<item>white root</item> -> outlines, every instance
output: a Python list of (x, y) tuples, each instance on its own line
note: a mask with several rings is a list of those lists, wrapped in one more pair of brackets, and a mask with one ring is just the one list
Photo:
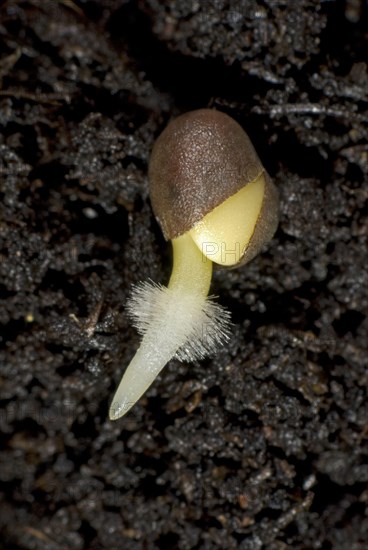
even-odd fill
[(222, 345), (228, 341), (230, 336), (230, 314), (226, 309), (200, 293), (185, 291), (181, 288), (168, 288), (149, 282), (144, 282), (134, 287), (127, 305), (128, 312), (138, 330), (143, 336), (140, 347), (127, 368), (113, 399), (110, 409), (110, 419), (115, 420), (124, 415), (139, 399), (146, 391), (169, 360), (175, 356), (177, 359), (191, 361), (211, 355)]

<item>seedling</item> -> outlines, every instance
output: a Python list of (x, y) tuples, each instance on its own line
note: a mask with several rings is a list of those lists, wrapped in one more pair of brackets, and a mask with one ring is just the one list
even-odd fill
[(230, 337), (230, 313), (208, 296), (214, 263), (232, 268), (250, 261), (272, 237), (278, 224), (278, 193), (260, 161), (247, 135), (238, 123), (226, 114), (215, 110), (203, 109), (184, 114), (170, 122), (155, 143), (149, 163), (150, 194), (153, 211), (167, 241), (171, 240), (173, 248), (173, 270), (167, 287), (150, 282), (143, 282), (134, 287), (127, 305), (128, 312), (142, 337), (140, 346), (124, 374), (113, 399), (110, 411), (110, 419), (115, 420), (124, 415), (146, 391), (166, 364), (174, 357), (191, 361), (214, 354)]

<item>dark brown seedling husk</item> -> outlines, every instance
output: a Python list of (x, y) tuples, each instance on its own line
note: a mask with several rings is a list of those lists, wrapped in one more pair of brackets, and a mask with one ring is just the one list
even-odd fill
[(167, 241), (178, 237), (189, 230), (207, 214), (246, 185), (256, 179), (260, 174), (265, 173), (266, 183), (265, 197), (258, 223), (251, 242), (244, 256), (244, 260), (248, 261), (257, 254), (263, 243), (271, 238), (277, 226), (278, 214), (278, 194), (271, 180), (265, 171), (246, 133), (236, 121), (224, 113), (209, 109), (202, 109), (186, 113), (171, 121), (155, 142), (151, 156), (149, 167), (150, 194), (153, 210)]

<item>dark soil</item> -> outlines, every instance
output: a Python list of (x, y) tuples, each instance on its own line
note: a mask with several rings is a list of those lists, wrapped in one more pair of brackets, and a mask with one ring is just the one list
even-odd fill
[[(368, 544), (367, 385), (367, 200), (368, 118), (367, 17), (364, 0), (161, 1), (91, 0), (0, 1), (0, 312), (1, 548), (49, 550), (106, 549), (302, 549), (365, 550)], [(144, 397), (125, 418), (113, 423), (108, 420), (108, 406), (124, 369), (137, 348), (140, 339), (125, 315), (124, 306), (131, 283), (149, 278), (165, 284), (171, 269), (171, 252), (153, 216), (148, 195), (147, 163), (154, 140), (172, 116), (200, 107), (214, 107), (231, 115), (245, 128), (281, 193), (281, 218), (278, 231), (266, 251), (240, 270), (217, 270), (211, 291), (230, 309), (236, 326), (231, 343), (214, 358), (194, 365), (172, 361)]]

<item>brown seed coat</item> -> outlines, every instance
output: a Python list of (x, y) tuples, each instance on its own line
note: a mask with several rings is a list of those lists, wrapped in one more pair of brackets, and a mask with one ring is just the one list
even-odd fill
[[(158, 138), (153, 148), (149, 165), (150, 196), (153, 210), (167, 241), (178, 237), (189, 230), (207, 214), (246, 185), (256, 179), (260, 174), (265, 173), (266, 184), (265, 197), (260, 216), (254, 234), (243, 259), (247, 261), (256, 255), (264, 242), (271, 238), (276, 228), (278, 219), (278, 194), (271, 180), (265, 171), (252, 144), (244, 130), (234, 119), (219, 111), (208, 109), (202, 109), (186, 113), (171, 121)], [(269, 210), (271, 216), (265, 216)]]

